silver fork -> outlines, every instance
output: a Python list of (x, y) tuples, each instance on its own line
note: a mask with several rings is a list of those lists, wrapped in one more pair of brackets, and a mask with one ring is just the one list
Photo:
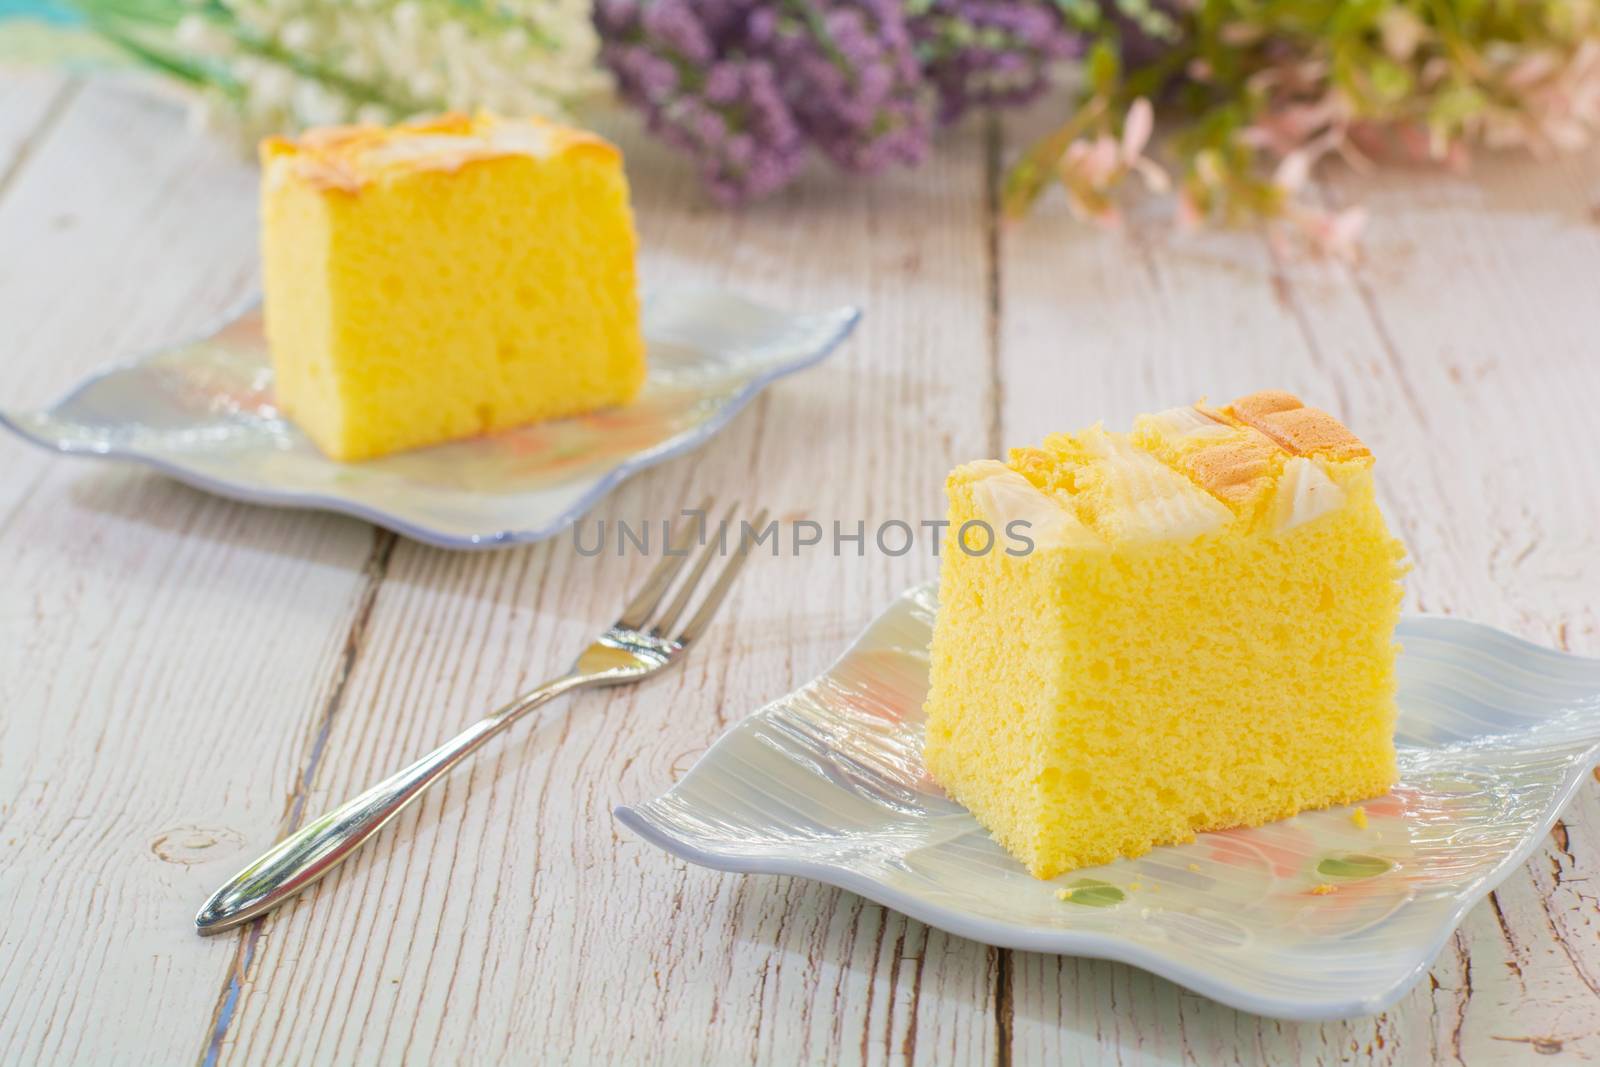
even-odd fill
[[(669, 550), (615, 622), (581, 653), (571, 671), (515, 699), (413, 764), (304, 826), (254, 861), (213, 894), (195, 917), (196, 931), (205, 936), (242, 924), (280, 905), (328, 874), (426, 789), (474, 751), (530, 711), (566, 693), (587, 688), (631, 684), (662, 672), (683, 659), (689, 647), (704, 633), (747, 558), (751, 545), (741, 531), (736, 551), (703, 598), (697, 610), (676, 637), (668, 637), (725, 539), (708, 536), (706, 517), (713, 502), (708, 498), (699, 508), (700, 523), (690, 523), (674, 537)], [(691, 542), (698, 538), (705, 543), (686, 579), (661, 614), (655, 613), (690, 555)], [(762, 508), (752, 526), (758, 530), (764, 526), (768, 513)], [(726, 512), (718, 531), (725, 531), (738, 504)]]

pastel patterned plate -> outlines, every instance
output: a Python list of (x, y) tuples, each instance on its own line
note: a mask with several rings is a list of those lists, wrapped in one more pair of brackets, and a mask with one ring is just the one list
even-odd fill
[(1306, 814), (1266, 827), (1201, 835), (1195, 842), (1042, 882), (1032, 878), (926, 776), (921, 759), (922, 712), (935, 589), (924, 585), (899, 598), (824, 675), (731, 728), (664, 796), (615, 814), (643, 838), (691, 862), (723, 870), (803, 876), (837, 885), (958, 935), (1009, 948), (1116, 959), (1141, 967), (1240, 1009), (1290, 1019), (1329, 1019), (1382, 1011), (1423, 976), (1463, 915), (1530, 855), (1600, 756), (1600, 663), (1541, 648), (1486, 626), (1444, 617), (1407, 617), (1400, 626), (1399, 707), (1400, 783), (1388, 796), (1364, 804), (1365, 828), (1350, 807)]
[(208, 336), (95, 375), (46, 411), (0, 413), (0, 423), (27, 439), (59, 452), (137, 461), (201, 489), (254, 503), (323, 509), (353, 514), (423, 542), (451, 548), (479, 548), (541, 540), (562, 531), (629, 475), (704, 444), (770, 382), (821, 361), (851, 332), (860, 315), (854, 307), (802, 315), (771, 309), (707, 286), (678, 285), (656, 289), (644, 298), (643, 326), (649, 349), (649, 377), (640, 399), (625, 407), (354, 464), (329, 461), (273, 407), (271, 370), (258, 311), (248, 307)]

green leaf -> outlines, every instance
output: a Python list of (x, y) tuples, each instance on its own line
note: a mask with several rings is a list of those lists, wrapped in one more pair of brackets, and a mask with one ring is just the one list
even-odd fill
[(1373, 90), (1383, 104), (1395, 104), (1400, 102), (1413, 92), (1415, 85), (1414, 79), (1409, 69), (1386, 59), (1375, 59), (1368, 64), (1368, 77)]
[(1057, 165), (1069, 146), (1105, 112), (1104, 98), (1097, 98), (1088, 102), (1063, 125), (1046, 137), (1034, 143), (1006, 175), (1002, 196), (1002, 208), (1008, 218), (1017, 218), (1024, 214), (1055, 174)]
[(1108, 883), (1092, 879), (1080, 879), (1072, 884), (1066, 899), (1070, 903), (1093, 907), (1110, 907), (1122, 903), (1126, 898), (1125, 893), (1119, 888)]
[(1370, 878), (1384, 873), (1393, 867), (1393, 863), (1380, 857), (1363, 854), (1345, 854), (1340, 856), (1329, 856), (1319, 862), (1316, 869), (1319, 874), (1330, 877), (1354, 879)]
[(1088, 84), (1095, 96), (1113, 97), (1120, 81), (1121, 69), (1120, 57), (1113, 41), (1103, 36), (1095, 44), (1088, 55), (1085, 66)]

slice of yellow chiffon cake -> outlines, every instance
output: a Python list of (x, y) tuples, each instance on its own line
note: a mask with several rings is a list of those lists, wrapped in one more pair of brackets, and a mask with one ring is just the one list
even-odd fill
[[(1386, 792), (1394, 782), (1395, 658), (1403, 548), (1389, 533), (1376, 503), (1370, 451), (1337, 420), (1285, 393), (1262, 391), (1220, 408), (1200, 404), (1140, 416), (1131, 435), (1095, 427), (1011, 452), (1008, 462), (970, 462), (949, 475), (950, 536), (944, 548), (927, 705), (926, 762), (931, 775), (1039, 878), (1192, 839), (1197, 831), (1259, 824), (1311, 808), (1366, 799)], [(970, 522), (995, 531), (991, 551), (980, 533), (958, 534)]]
[(261, 144), (265, 319), (280, 407), (333, 459), (352, 460), (628, 402), (641, 388), (646, 370), (635, 278), (636, 243), (620, 153), (592, 134), (539, 121), (455, 116), (390, 128), (342, 127), (311, 131), (296, 139), (270, 138)]

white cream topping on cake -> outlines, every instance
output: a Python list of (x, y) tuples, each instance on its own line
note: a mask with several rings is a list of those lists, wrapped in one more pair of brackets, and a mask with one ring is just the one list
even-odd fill
[(577, 145), (591, 145), (612, 154), (616, 151), (595, 135), (536, 119), (503, 119), (484, 114), (473, 116), (451, 114), (388, 128), (372, 126), (337, 126), (308, 131), (296, 139), (274, 137), (262, 142), (269, 186), (281, 182), (290, 169), (301, 179), (322, 187), (355, 193), (382, 176), (423, 171), (454, 171), (472, 162), (515, 156), (544, 159)]
[(429, 163), (437, 167), (447, 167), (471, 159), (518, 155), (542, 158), (550, 154), (553, 141), (547, 128), (527, 122), (496, 120), (491, 124), (459, 134), (435, 133), (379, 142), (360, 151), (357, 156), (360, 163), (373, 168), (406, 163)]
[(1104, 498), (1098, 510), (1101, 515), (1116, 522), (1119, 539), (1140, 541), (1187, 540), (1221, 529), (1233, 521), (1233, 514), (1227, 507), (1149, 453), (1133, 444), (1125, 435), (1109, 433), (1097, 425), (1080, 435), (1086, 452), (1106, 468), (1096, 481)]
[(1344, 490), (1329, 477), (1322, 463), (1307, 457), (1293, 457), (1285, 463), (1276, 488), (1276, 495), (1273, 501), (1273, 530), (1285, 532), (1342, 508), (1346, 498)]
[(1225, 440), (1233, 436), (1232, 428), (1204, 415), (1192, 405), (1185, 405), (1139, 416), (1135, 424), (1146, 423), (1166, 437), (1176, 442), (1212, 439)]
[(1062, 505), (1005, 464), (995, 460), (982, 460), (967, 464), (964, 469), (973, 475), (972, 490), (977, 510), (991, 526), (997, 539), (1003, 542), (1008, 536), (1008, 525), (1019, 520), (1029, 523), (1025, 533), (1037, 548), (1054, 547), (1101, 547), (1104, 541)]

